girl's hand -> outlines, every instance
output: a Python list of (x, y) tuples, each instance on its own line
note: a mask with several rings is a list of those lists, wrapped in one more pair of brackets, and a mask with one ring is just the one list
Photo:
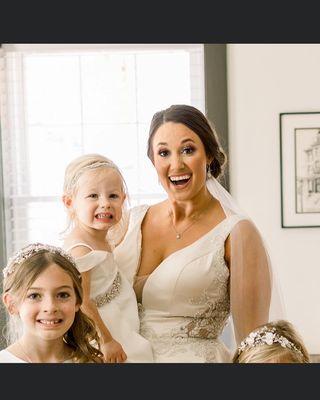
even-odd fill
[(120, 363), (124, 362), (127, 358), (127, 356), (122, 347), (120, 343), (113, 339), (111, 341), (105, 342), (101, 344), (101, 350), (104, 356), (104, 359), (105, 363)]

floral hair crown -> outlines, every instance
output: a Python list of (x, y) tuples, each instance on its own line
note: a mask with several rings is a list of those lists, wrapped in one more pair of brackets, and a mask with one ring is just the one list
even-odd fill
[(62, 249), (62, 248), (40, 243), (34, 243), (28, 245), (24, 247), (12, 257), (8, 261), (7, 265), (3, 270), (3, 274), (5, 278), (9, 275), (14, 272), (17, 265), (20, 265), (26, 260), (32, 256), (42, 251), (46, 251), (52, 253), (59, 254), (68, 260), (76, 268), (76, 264), (74, 258), (69, 254)]
[(68, 190), (72, 190), (70, 189), (74, 187), (79, 178), (85, 171), (102, 167), (112, 168), (117, 170), (120, 174), (120, 171), (118, 167), (110, 160), (111, 161), (98, 161), (91, 164), (85, 166), (79, 169), (78, 171), (71, 180), (68, 186)]
[(265, 325), (264, 327), (256, 331), (250, 333), (240, 344), (238, 348), (238, 355), (246, 349), (252, 348), (257, 346), (266, 344), (271, 345), (275, 343), (279, 343), (283, 347), (293, 350), (302, 355), (302, 352), (298, 349), (296, 345), (283, 336), (278, 333), (275, 327), (269, 328)]

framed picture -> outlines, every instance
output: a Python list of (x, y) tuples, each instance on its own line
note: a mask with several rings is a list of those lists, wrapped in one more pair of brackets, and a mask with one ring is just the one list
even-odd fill
[(281, 177), (281, 222), (283, 228), (320, 227), (320, 112), (296, 112), (292, 113), (280, 113), (280, 143)]

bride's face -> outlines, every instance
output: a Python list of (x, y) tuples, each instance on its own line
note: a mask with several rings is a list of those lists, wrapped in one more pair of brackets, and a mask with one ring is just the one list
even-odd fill
[(153, 161), (160, 181), (163, 187), (171, 198), (179, 201), (190, 200), (195, 196), (204, 188), (206, 180), (206, 165), (210, 163), (207, 158), (204, 146), (198, 135), (182, 123), (167, 122), (159, 127), (154, 136), (152, 144), (153, 154)]

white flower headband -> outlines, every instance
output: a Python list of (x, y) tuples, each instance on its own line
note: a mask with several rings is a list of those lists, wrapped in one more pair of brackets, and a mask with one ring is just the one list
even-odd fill
[(259, 345), (265, 345), (263, 344), (271, 345), (278, 342), (281, 346), (297, 352), (302, 355), (302, 353), (295, 345), (295, 344), (290, 341), (285, 337), (277, 333), (275, 327), (269, 328), (265, 325), (264, 327), (254, 332), (251, 332), (240, 344), (238, 348), (238, 354), (241, 354), (245, 349), (255, 347)]
[(82, 167), (74, 176), (71, 180), (67, 188), (68, 191), (70, 191), (74, 186), (78, 180), (81, 175), (87, 170), (94, 169), (101, 167), (106, 167), (115, 169), (120, 173), (119, 169), (111, 160), (109, 161), (98, 161), (86, 166)]
[(3, 274), (5, 278), (9, 275), (14, 272), (16, 266), (22, 264), (26, 260), (37, 253), (44, 250), (53, 253), (59, 254), (64, 257), (70, 262), (77, 268), (74, 258), (69, 254), (62, 249), (62, 248), (50, 245), (39, 243), (35, 243), (27, 245), (23, 248), (12, 257), (8, 261), (7, 266), (3, 270)]

